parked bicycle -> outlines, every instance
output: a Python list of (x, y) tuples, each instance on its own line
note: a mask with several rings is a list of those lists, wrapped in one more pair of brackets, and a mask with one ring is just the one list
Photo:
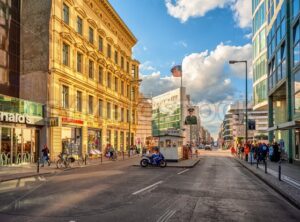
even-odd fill
[(67, 154), (60, 153), (58, 156), (59, 159), (56, 162), (56, 164), (57, 168), (61, 168), (63, 167), (67, 168), (71, 167), (71, 163), (75, 162), (75, 158), (74, 157)]

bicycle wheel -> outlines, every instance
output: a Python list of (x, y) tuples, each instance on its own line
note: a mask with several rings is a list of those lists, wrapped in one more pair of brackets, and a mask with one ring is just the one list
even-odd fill
[(58, 159), (56, 162), (56, 164), (57, 168), (61, 169), (64, 165), (63, 161), (61, 160), (63, 159)]

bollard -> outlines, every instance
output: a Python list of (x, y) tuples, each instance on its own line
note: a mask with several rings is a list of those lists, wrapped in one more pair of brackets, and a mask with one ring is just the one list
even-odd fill
[(39, 173), (40, 162), (40, 158), (39, 156), (37, 163), (37, 173)]
[(265, 168), (265, 172), (267, 175), (267, 162), (268, 161), (264, 160)]
[(125, 157), (124, 153), (125, 154), (123, 150), (122, 153), (123, 161), (125, 158), (124, 155)]
[(101, 163), (102, 165), (103, 158), (103, 154), (101, 152), (100, 157)]
[(281, 180), (281, 160), (279, 161), (278, 172), (278, 178), (280, 182)]
[(86, 166), (87, 164), (87, 155), (85, 155), (84, 162)]
[(257, 165), (256, 163), (257, 167), (258, 169), (259, 161), (259, 157), (257, 155)]

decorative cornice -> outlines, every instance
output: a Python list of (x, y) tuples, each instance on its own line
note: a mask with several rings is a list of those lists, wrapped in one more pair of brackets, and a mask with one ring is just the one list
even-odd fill
[(114, 45), (114, 41), (113, 40), (111, 37), (106, 37), (107, 41), (110, 43), (112, 44), (110, 45)]
[(105, 38), (106, 36), (106, 34), (104, 30), (100, 28), (97, 29), (97, 30), (100, 35)]
[(81, 42), (77, 42), (79, 43), (75, 43), (75, 47), (76, 47), (85, 53), (87, 53), (89, 51), (85, 45)]
[(61, 32), (60, 35), (64, 41), (65, 40), (66, 40), (73, 44), (76, 42), (73, 36), (69, 33), (65, 32)]
[(98, 25), (97, 24), (94, 20), (90, 19), (87, 19), (87, 20), (91, 26), (95, 29), (98, 29)]
[(87, 16), (85, 12), (82, 8), (78, 7), (75, 7), (75, 10), (84, 18), (88, 17)]
[(65, 3), (66, 1), (69, 5), (74, 6), (74, 1), (72, 0), (64, 0)]

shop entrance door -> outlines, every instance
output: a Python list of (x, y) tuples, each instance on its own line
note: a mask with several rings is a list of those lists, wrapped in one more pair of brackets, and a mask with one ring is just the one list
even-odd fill
[(13, 135), (12, 139), (13, 141), (12, 153), (13, 161), (14, 164), (19, 164), (23, 162), (23, 154), (22, 137), (23, 139), (22, 133), (22, 129), (18, 128), (12, 128)]
[(11, 128), (2, 127), (1, 130), (1, 148), (0, 152), (1, 156), (0, 163), (2, 165), (8, 165), (13, 163), (13, 157), (12, 159), (13, 154), (12, 143), (12, 135)]
[(299, 160), (300, 158), (299, 154), (300, 152), (300, 129), (296, 129), (295, 132), (295, 159)]

